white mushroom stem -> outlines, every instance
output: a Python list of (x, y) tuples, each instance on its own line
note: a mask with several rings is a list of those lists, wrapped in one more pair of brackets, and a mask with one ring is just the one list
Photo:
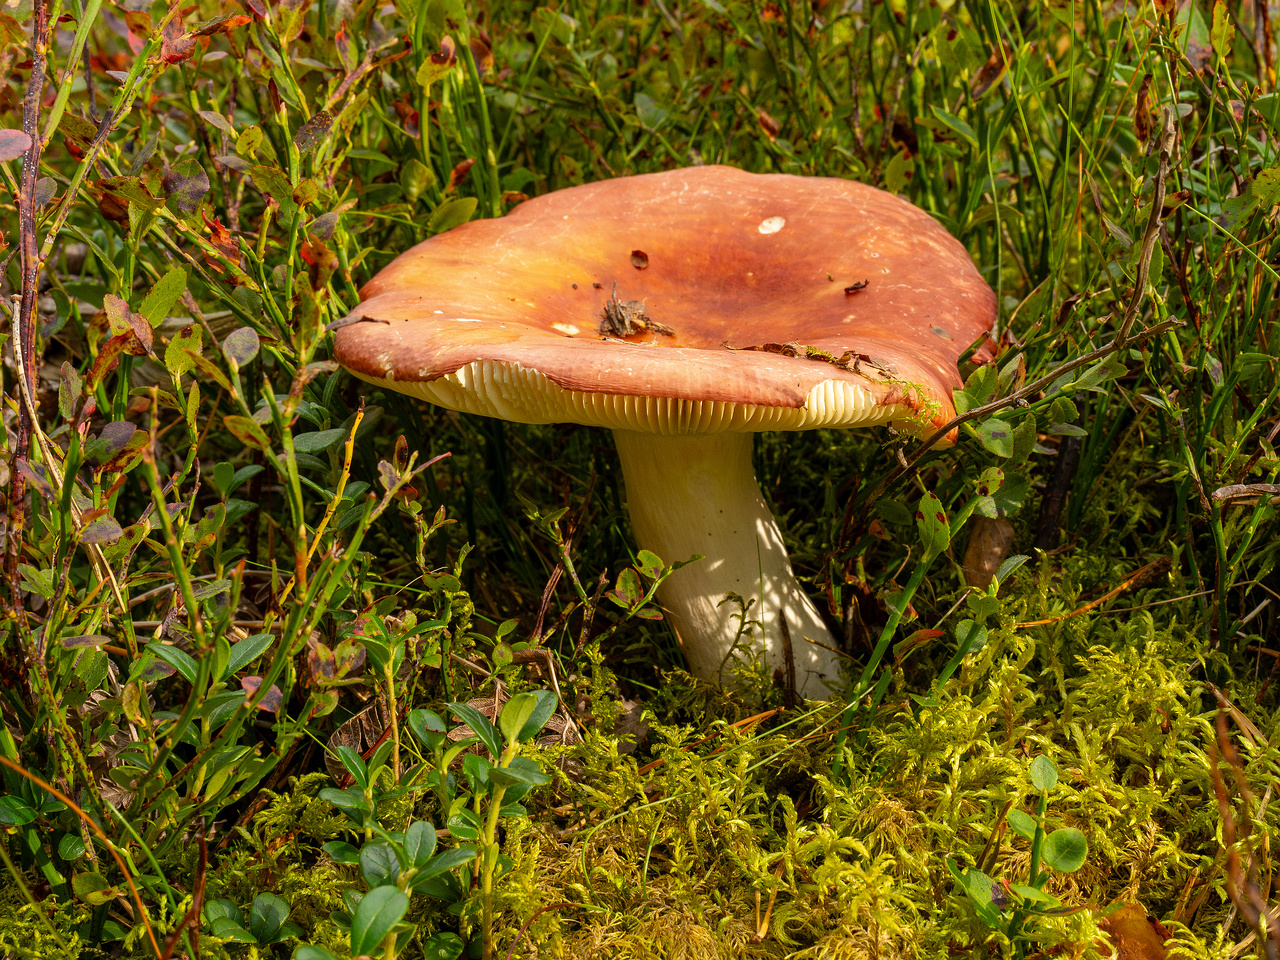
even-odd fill
[(770, 671), (786, 670), (785, 646), (779, 621), (784, 615), (789, 629), (797, 692), (810, 699), (829, 699), (840, 677), (837, 655), (806, 640), (811, 639), (834, 648), (836, 641), (796, 580), (779, 529), (755, 479), (751, 461), (752, 433), (729, 433), (695, 436), (663, 436), (615, 429), (614, 436), (624, 475), (629, 510), (637, 542), (669, 563), (702, 554), (705, 558), (672, 574), (657, 595), (680, 638), (690, 670), (699, 677), (714, 679), (730, 679), (734, 665), (729, 655), (739, 626), (737, 603), (722, 603), (730, 591), (756, 603), (746, 616), (761, 621), (745, 653), (762, 653)]

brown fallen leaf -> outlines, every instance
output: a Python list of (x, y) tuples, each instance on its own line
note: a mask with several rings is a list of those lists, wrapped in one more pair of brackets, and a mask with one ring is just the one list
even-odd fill
[(963, 570), (967, 586), (985, 589), (991, 582), (1000, 565), (1012, 550), (1014, 530), (1010, 522), (1004, 519), (994, 519), (976, 515), (970, 521), (970, 534), (963, 562)]
[[(1099, 921), (1099, 927), (1108, 934), (1114, 953), (1115, 960), (1167, 960), (1168, 952), (1165, 945), (1170, 933), (1159, 921), (1149, 918), (1141, 903), (1131, 902), (1123, 905), (1119, 911)], [(1099, 949), (1105, 952), (1107, 947), (1106, 943), (1098, 943)]]

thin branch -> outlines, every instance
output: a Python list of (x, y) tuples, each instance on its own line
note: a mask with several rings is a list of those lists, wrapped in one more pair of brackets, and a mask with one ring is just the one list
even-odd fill
[[(29, 400), (35, 396), (35, 346), (34, 319), (41, 263), (37, 247), (35, 212), (35, 190), (38, 177), (42, 146), (38, 123), (45, 80), (44, 73), (50, 35), (46, 0), (37, 0), (34, 5), (31, 73), (23, 105), (23, 129), (31, 141), (23, 160), (18, 202), (22, 275), (20, 299), (13, 329), (13, 350), (20, 390)], [(26, 502), (26, 478), (22, 469), (28, 460), (35, 421), (28, 402), (18, 404), (18, 433), (14, 450), (14, 469), (10, 490), (5, 569), (14, 609), (21, 610), (17, 570), (25, 524)]]

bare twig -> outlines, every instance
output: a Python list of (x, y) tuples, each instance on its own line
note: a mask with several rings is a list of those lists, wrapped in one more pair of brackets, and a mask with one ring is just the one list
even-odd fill
[(23, 105), (23, 129), (31, 141), (23, 160), (18, 204), (22, 271), (20, 299), (13, 329), (13, 352), (18, 375), (18, 388), (28, 401), (18, 405), (18, 433), (14, 450), (14, 469), (10, 489), (5, 568), (14, 610), (21, 611), (17, 571), (25, 523), (26, 501), (26, 478), (22, 469), (29, 457), (34, 420), (33, 416), (35, 347), (34, 318), (41, 262), (37, 249), (35, 214), (35, 188), (38, 177), (42, 146), (38, 123), (45, 80), (45, 65), (49, 42), (48, 10), (45, 0), (37, 0), (34, 6), (31, 73)]

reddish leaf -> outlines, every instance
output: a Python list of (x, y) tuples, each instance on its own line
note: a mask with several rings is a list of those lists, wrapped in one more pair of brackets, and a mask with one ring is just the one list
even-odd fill
[(350, 73), (355, 67), (357, 61), (356, 56), (352, 48), (352, 42), (347, 27), (347, 23), (344, 19), (334, 37), (334, 43), (337, 54), (345, 72)]
[(776, 139), (780, 133), (781, 129), (779, 122), (762, 108), (757, 108), (757, 119), (761, 128), (771, 141)]
[(210, 238), (214, 246), (225, 256), (234, 263), (238, 265), (240, 261), (240, 251), (229, 230), (221, 224), (220, 220), (216, 218), (210, 219), (206, 213), (203, 220), (210, 231)]
[(109, 294), (104, 297), (104, 310), (107, 316), (110, 332), (117, 337), (121, 335), (132, 339), (126, 343), (125, 352), (131, 355), (151, 355), (154, 332), (149, 322), (142, 316), (131, 311), (125, 301), (118, 297)]
[(451, 172), (446, 193), (454, 191), (460, 184), (476, 161), (470, 158), (457, 164)]
[(494, 61), (488, 37), (481, 31), (470, 38), (470, 50), (475, 61), (478, 73), (482, 76), (494, 67)]
[(161, 57), (165, 63), (173, 64), (182, 62), (190, 58), (195, 49), (196, 43), (194, 38), (184, 34), (181, 15), (173, 17), (164, 28), (161, 49)]
[(30, 136), (21, 130), (11, 129), (0, 129), (0, 161), (7, 161), (21, 158), (30, 147), (32, 143)]
[(192, 159), (186, 159), (173, 166), (165, 175), (162, 182), (169, 208), (183, 217), (191, 216), (197, 211), (210, 188), (210, 181), (206, 172)]
[[(273, 685), (257, 704), (257, 708), (262, 711), (272, 713), (278, 712), (283, 704), (283, 697), (279, 688)], [(256, 676), (241, 678), (241, 685), (246, 695), (246, 703), (250, 702), (258, 692), (261, 686), (262, 678)]]
[(241, 14), (235, 15), (224, 15), (214, 18), (196, 26), (191, 32), (191, 37), (204, 37), (228, 33), (251, 22), (254, 18)]
[(123, 224), (127, 226), (129, 222), (128, 215), (128, 202), (123, 197), (107, 192), (103, 192), (98, 201), (98, 208), (101, 215), (107, 220)]
[(1008, 62), (1008, 57), (1003, 47), (997, 46), (975, 76), (971, 84), (971, 96), (975, 99), (980, 98), (1005, 72)]
[(1135, 134), (1140, 142), (1145, 143), (1150, 137), (1152, 121), (1149, 99), (1149, 93), (1153, 77), (1149, 72), (1144, 75), (1137, 94), (1134, 118), (1134, 126)]
[(125, 11), (124, 20), (130, 34), (144, 40), (150, 36), (153, 26), (151, 15), (144, 11)]

